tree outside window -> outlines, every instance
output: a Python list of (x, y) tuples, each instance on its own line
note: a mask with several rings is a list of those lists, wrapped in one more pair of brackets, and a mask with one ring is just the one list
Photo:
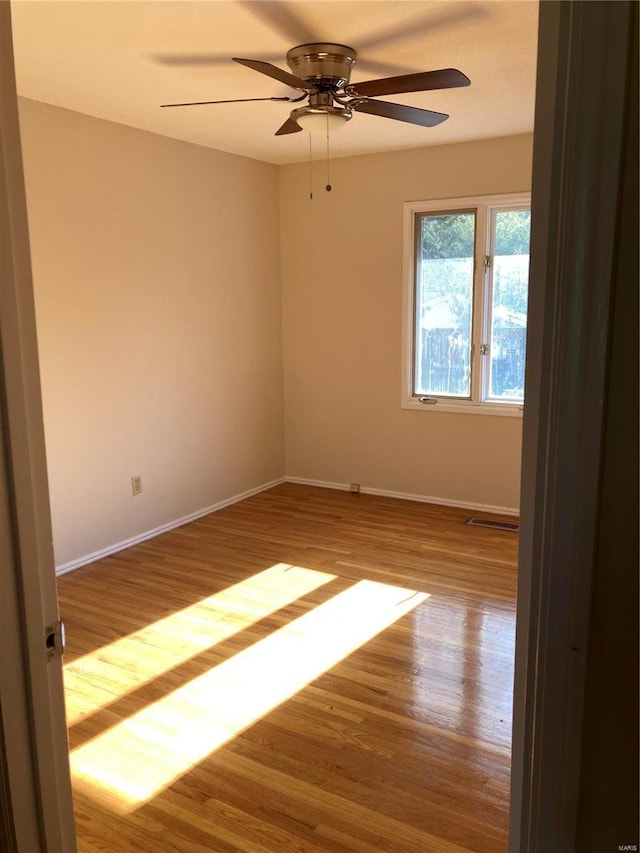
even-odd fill
[(424, 402), (455, 401), (482, 404), (522, 404), (524, 400), (530, 221), (528, 198), (516, 205), (503, 197), (499, 200), (488, 199), (466, 206), (467, 199), (447, 202), (448, 209), (417, 210), (413, 202), (413, 261), (411, 275), (413, 319), (411, 396)]

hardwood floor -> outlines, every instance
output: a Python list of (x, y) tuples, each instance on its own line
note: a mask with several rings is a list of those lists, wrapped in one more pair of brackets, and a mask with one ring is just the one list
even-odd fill
[(79, 853), (192, 853), (334, 851), (417, 853), (504, 853), (507, 842), (517, 534), (464, 525), (469, 511), (285, 484), (58, 579), (60, 604), (67, 631), (65, 683)]

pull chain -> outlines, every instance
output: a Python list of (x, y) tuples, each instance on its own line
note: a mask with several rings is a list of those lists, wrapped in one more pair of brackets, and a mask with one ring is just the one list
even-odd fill
[(309, 133), (309, 199), (313, 201), (313, 180), (312, 157), (312, 148), (311, 133)]
[(330, 181), (330, 160), (329, 137), (329, 114), (327, 111), (326, 116), (326, 148), (327, 170), (327, 183), (325, 188), (327, 192), (331, 192), (332, 188)]

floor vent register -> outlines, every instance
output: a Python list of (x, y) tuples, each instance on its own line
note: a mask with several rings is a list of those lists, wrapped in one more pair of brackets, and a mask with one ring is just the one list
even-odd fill
[(487, 519), (477, 517), (471, 517), (466, 522), (468, 525), (512, 531), (519, 531), (519, 522), (510, 522)]

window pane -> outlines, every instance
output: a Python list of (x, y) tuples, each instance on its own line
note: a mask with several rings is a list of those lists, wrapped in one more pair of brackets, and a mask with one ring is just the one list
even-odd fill
[(417, 254), (416, 293), (414, 390), (416, 394), (470, 397), (470, 378), (475, 216), (475, 212), (419, 215), (418, 237), (420, 241)]
[(530, 210), (499, 211), (495, 218), (493, 270), (493, 291), (491, 311), (491, 329), (489, 398), (511, 402), (523, 402), (524, 394), (529, 258)]

